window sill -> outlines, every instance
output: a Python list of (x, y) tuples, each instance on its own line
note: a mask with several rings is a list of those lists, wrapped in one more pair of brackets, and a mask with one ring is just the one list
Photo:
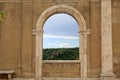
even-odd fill
[(43, 63), (80, 63), (82, 61), (78, 60), (43, 60), (42, 64)]

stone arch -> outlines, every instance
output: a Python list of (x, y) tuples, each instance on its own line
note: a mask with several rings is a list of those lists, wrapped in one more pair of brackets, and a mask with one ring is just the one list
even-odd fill
[(87, 29), (85, 20), (81, 13), (79, 11), (72, 7), (68, 5), (65, 5), (61, 4), (59, 5), (55, 5), (46, 9), (39, 17), (36, 25), (36, 29), (34, 30), (33, 31), (36, 36), (36, 70), (35, 72), (36, 80), (41, 80), (42, 78), (42, 56), (43, 40), (43, 26), (46, 20), (52, 15), (58, 13), (65, 13), (70, 15), (74, 17), (78, 23), (80, 31), (79, 29), (79, 31), (81, 35), (80, 40), (81, 44), (79, 45), (83, 47), (80, 48), (81, 57), (80, 55), (81, 61), (81, 72), (84, 74), (81, 74), (81, 77), (87, 77), (87, 55), (86, 57), (87, 49), (87, 35), (85, 34), (88, 34), (89, 30)]
[[(82, 26), (81, 27), (82, 29), (86, 29), (86, 23), (84, 18), (80, 12), (74, 8), (70, 6), (66, 5), (62, 5), (64, 4), (60, 5), (56, 5), (46, 9), (40, 16), (38, 19), (36, 26), (37, 29), (41, 29), (41, 31), (45, 22), (48, 18), (49, 17), (54, 14), (59, 13), (66, 13), (74, 17), (78, 23), (78, 24)], [(41, 26), (41, 27), (40, 28), (40, 26)]]

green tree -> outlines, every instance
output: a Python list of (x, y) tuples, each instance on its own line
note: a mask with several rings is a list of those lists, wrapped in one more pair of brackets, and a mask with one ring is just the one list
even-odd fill
[(53, 48), (49, 48), (51, 49), (43, 49), (43, 60), (78, 60), (79, 58), (79, 48), (55, 48), (57, 49)]

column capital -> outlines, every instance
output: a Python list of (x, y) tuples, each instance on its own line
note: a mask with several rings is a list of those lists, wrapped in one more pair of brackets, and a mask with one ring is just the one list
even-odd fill
[(103, 1), (112, 1), (110, 0), (100, 0)]
[(44, 31), (39, 29), (32, 29), (32, 34), (34, 35), (38, 35), (43, 34)]
[(81, 34), (85, 34), (87, 35), (91, 34), (91, 29), (81, 29), (83, 30), (79, 30), (80, 35)]

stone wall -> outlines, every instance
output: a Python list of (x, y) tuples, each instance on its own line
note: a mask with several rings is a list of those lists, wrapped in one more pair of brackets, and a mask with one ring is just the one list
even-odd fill
[[(0, 0), (0, 9), (1, 9), (5, 10), (7, 14), (5, 18), (0, 25), (0, 70), (15, 70), (15, 77), (35, 77), (35, 36), (32, 35), (32, 29), (35, 29), (37, 21), (38, 18), (43, 11), (48, 8), (54, 5), (61, 4), (63, 4), (71, 6), (77, 9), (83, 16), (84, 17), (87, 24), (87, 28), (91, 29), (91, 35), (88, 36), (88, 50), (87, 54), (88, 62), (88, 77), (98, 77), (100, 76), (101, 68), (101, 31), (101, 4), (100, 0)], [(113, 45), (114, 69), (114, 73), (118, 76), (116, 77), (120, 77), (120, 53), (119, 55), (120, 49), (119, 43), (120, 39), (119, 35), (120, 31), (119, 29), (120, 21), (120, 15), (119, 17), (120, 11), (120, 1), (118, 0), (112, 0), (112, 15), (113, 35)], [(56, 65), (59, 66), (64, 69), (68, 66), (72, 64), (43, 64), (43, 75), (45, 78), (45, 71), (48, 71), (47, 67), (48, 68), (55, 67)], [(78, 77), (78, 72), (76, 68), (75, 73), (76, 74), (67, 74), (69, 75), (73, 75), (77, 77)], [(55, 74), (48, 73), (47, 77), (53, 76)], [(65, 77), (69, 77), (66, 75), (61, 75), (61, 76)], [(76, 63), (74, 66), (78, 66)], [(51, 69), (51, 71), (49, 72), (55, 71)], [(61, 67), (62, 66), (66, 66), (66, 67)], [(55, 76), (58, 77), (59, 75)]]
[(22, 2), (15, 3), (14, 1), (8, 2), (1, 2), (0, 0), (0, 9), (1, 9), (5, 10), (7, 14), (6, 14), (5, 18), (0, 25), (1, 30), (0, 35), (0, 64), (3, 64), (0, 66), (0, 70), (14, 70), (15, 72), (15, 76), (18, 77), (30, 77), (34, 76), (34, 72), (33, 55), (33, 49), (32, 38), (32, 34), (33, 20), (32, 22), (33, 17), (31, 16), (33, 16), (31, 7), (32, 3), (20, 3)]
[(99, 77), (100, 75), (101, 67), (100, 69), (101, 65), (101, 31), (100, 33), (101, 29), (101, 7), (100, 9), (101, 5), (101, 2), (98, 0), (94, 0), (92, 1), (91, 2), (91, 6), (89, 7), (90, 11), (90, 17), (91, 15), (90, 19), (90, 23), (89, 26), (91, 26), (91, 30), (90, 41), (90, 50), (89, 54), (90, 52), (88, 60), (90, 57), (90, 64), (87, 65), (90, 65), (90, 72), (88, 72), (88, 76), (91, 77)]
[(113, 35), (113, 56), (114, 60), (113, 58), (114, 64), (114, 72), (118, 78), (119, 76), (120, 78), (120, 34), (119, 36), (120, 32), (120, 1), (118, 0), (112, 0), (112, 21)]
[(80, 76), (80, 63), (56, 63), (52, 62), (54, 63), (44, 63), (43, 66), (43, 72), (42, 70), (43, 74), (42, 72), (43, 75), (41, 76), (48, 78), (53, 78), (51, 77), (58, 78), (62, 77), (67, 78), (79, 78)]

